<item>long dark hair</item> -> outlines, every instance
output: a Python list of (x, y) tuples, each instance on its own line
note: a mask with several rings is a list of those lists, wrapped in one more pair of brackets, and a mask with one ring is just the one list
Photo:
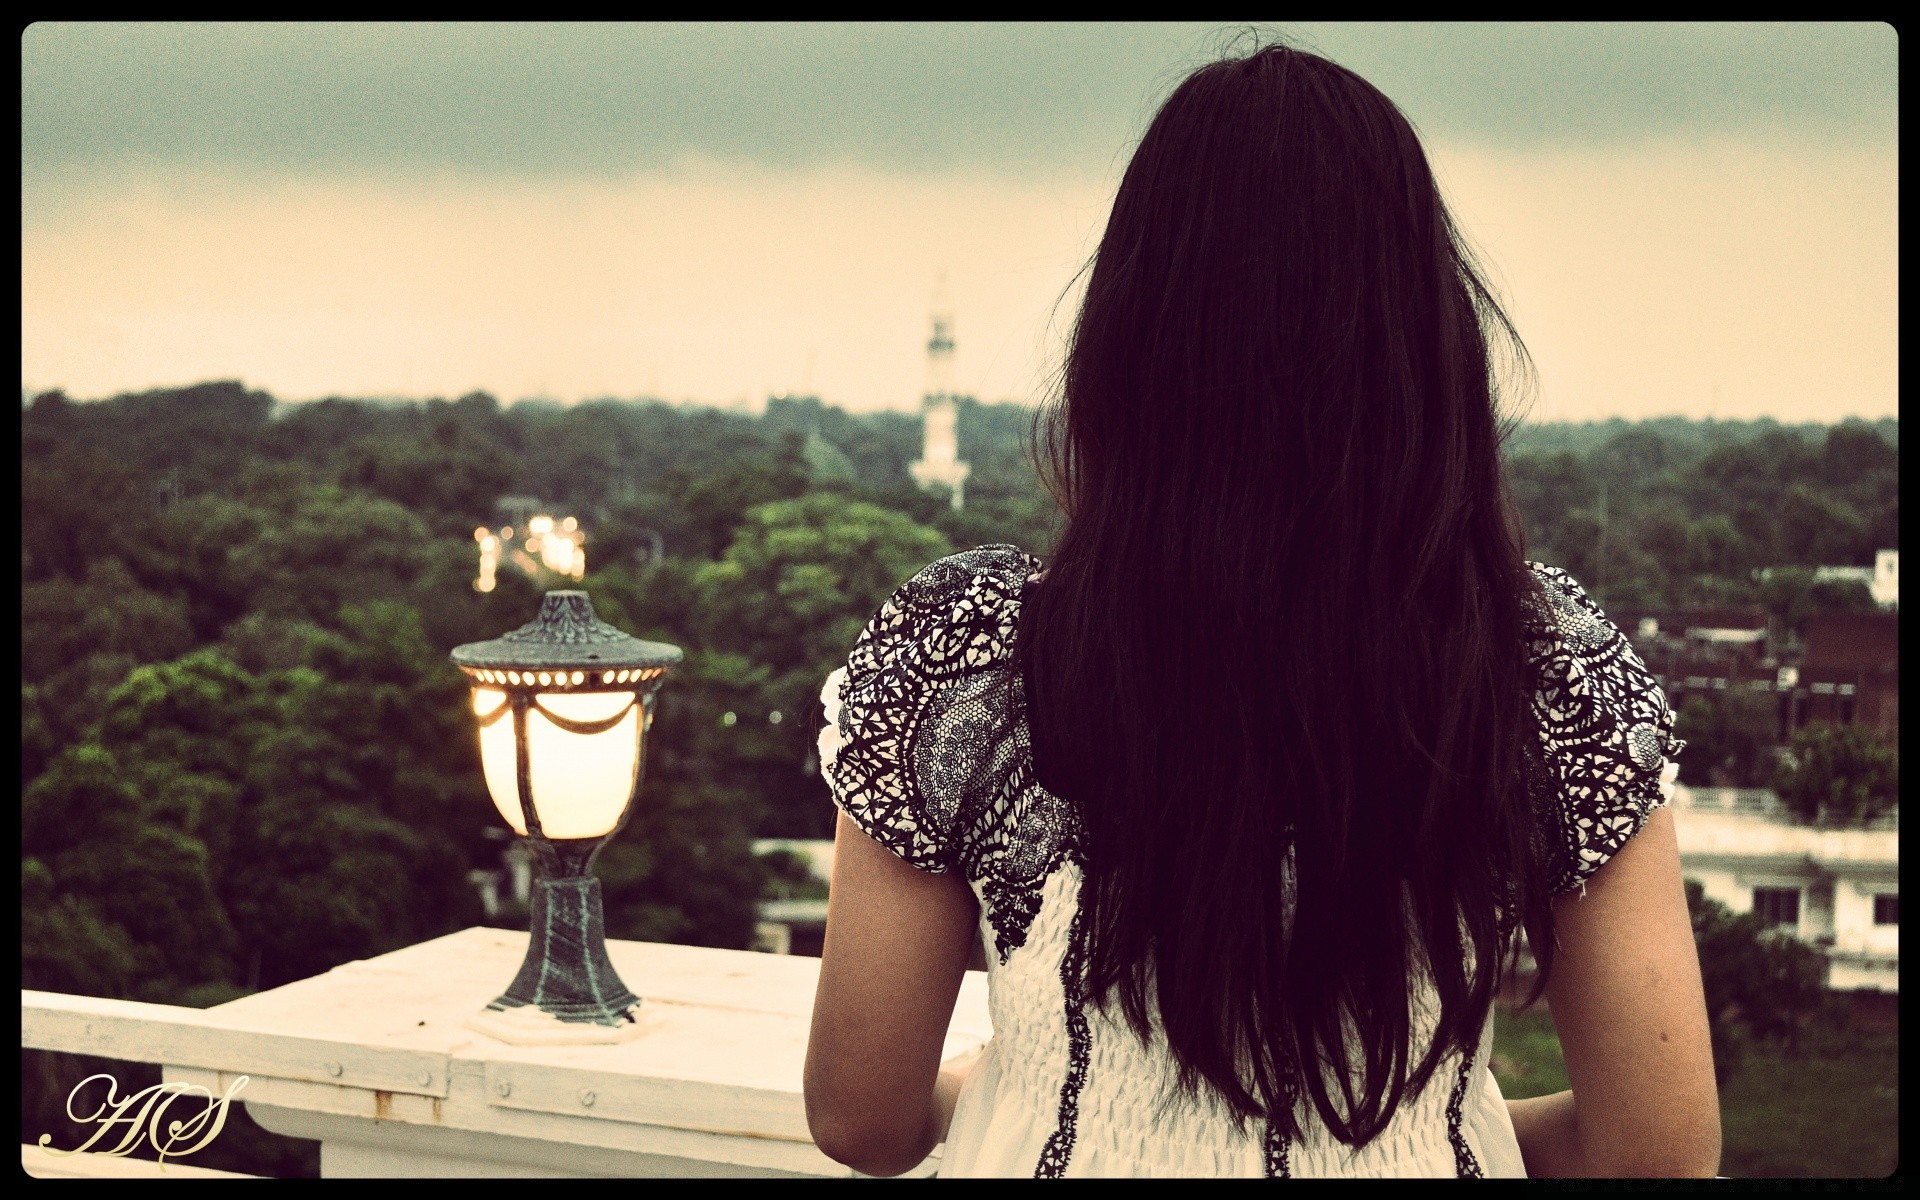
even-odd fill
[[(1296, 1136), (1292, 1096), (1305, 1096), (1336, 1138), (1356, 1146), (1372, 1140), (1450, 1051), (1471, 1054), (1524, 926), (1543, 977), (1551, 964), (1551, 921), (1524, 778), (1531, 724), (1525, 645), (1531, 578), (1501, 479), (1496, 335), (1523, 365), (1526, 355), (1453, 226), (1414, 130), (1390, 100), (1356, 74), (1308, 53), (1273, 45), (1191, 74), (1158, 111), (1127, 168), (1094, 259), (1056, 402), (1041, 414), (1042, 468), (1067, 520), (1045, 579), (1030, 589), (1019, 642), (1041, 783), (1075, 805), (1081, 820), (1088, 993), (1149, 1038), (1156, 1018), (1188, 1093), (1217, 1092), (1240, 1122), (1260, 1116)], [(1436, 1036), (1416, 1046), (1414, 997), (1423, 977), (1439, 995)]]

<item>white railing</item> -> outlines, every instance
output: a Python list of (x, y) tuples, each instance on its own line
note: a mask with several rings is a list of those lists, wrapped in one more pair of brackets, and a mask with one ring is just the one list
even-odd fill
[(1835, 831), (1862, 830), (1874, 832), (1898, 831), (1898, 808), (1875, 820), (1844, 825), (1822, 824), (1802, 817), (1783, 802), (1774, 790), (1761, 788), (1702, 787), (1678, 784), (1672, 790), (1675, 809), (1706, 814), (1722, 814), (1756, 818), (1780, 825)]
[[(812, 1144), (804, 1113), (801, 1071), (819, 963), (817, 959), (637, 942), (609, 941), (609, 952), (623, 979), (644, 998), (644, 1034), (619, 1046), (511, 1046), (465, 1028), (464, 1019), (505, 988), (526, 949), (525, 933), (477, 927), (205, 1010), (30, 991), (22, 992), (22, 1046), (162, 1065), (164, 1080), (226, 1094), (244, 1074), (237, 1098), (263, 1128), (290, 1136), (320, 1140), (322, 1176), (850, 1176)], [(983, 974), (971, 972), (963, 985), (943, 1058), (972, 1053), (991, 1036)], [(937, 1153), (910, 1174), (931, 1174)]]

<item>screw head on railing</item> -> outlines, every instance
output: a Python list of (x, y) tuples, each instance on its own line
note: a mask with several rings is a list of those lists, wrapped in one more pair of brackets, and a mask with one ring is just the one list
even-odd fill
[(328, 1074), (333, 1077), (340, 1077), (343, 1073), (343, 1065), (337, 1062), (326, 1062), (325, 1069)]
[(582, 1105), (587, 1107), (591, 1107), (595, 1104), (597, 1097), (596, 1093), (590, 1089), (584, 1089), (579, 1093), (579, 1098)]

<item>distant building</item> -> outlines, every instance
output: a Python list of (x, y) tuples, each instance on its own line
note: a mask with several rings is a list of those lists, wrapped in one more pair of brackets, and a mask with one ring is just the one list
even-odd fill
[(1769, 662), (1774, 653), (1768, 612), (1758, 608), (1709, 608), (1650, 611), (1621, 606), (1609, 614), (1650, 667), (1668, 660), (1692, 659), (1721, 661), (1738, 660), (1756, 663)]
[[(827, 906), (826, 899), (785, 899), (759, 901), (753, 949), (779, 954), (794, 954), (819, 957), (823, 946)], [(755, 855), (783, 852), (795, 855), (807, 863), (813, 878), (822, 886), (831, 880), (835, 843), (830, 839), (758, 839), (752, 844)]]
[[(752, 949), (770, 953), (819, 957), (822, 953), (828, 903), (826, 899), (789, 898), (759, 900)], [(751, 846), (756, 855), (783, 852), (794, 855), (806, 862), (814, 881), (823, 887), (832, 879), (835, 844), (832, 839), (756, 839)], [(969, 970), (986, 970), (986, 943), (976, 940), (969, 963)]]
[(1884, 549), (1877, 552), (1873, 567), (1855, 566), (1820, 566), (1815, 569), (1814, 578), (1816, 582), (1851, 580), (1865, 584), (1874, 600), (1883, 610), (1898, 610), (1898, 549)]
[(959, 459), (957, 444), (957, 397), (954, 386), (953, 359), (955, 346), (951, 332), (951, 316), (937, 311), (933, 317), (933, 332), (928, 344), (930, 383), (922, 402), (923, 428), (923, 457), (909, 464), (909, 473), (923, 490), (939, 485), (949, 488), (952, 507), (957, 510), (963, 506), (964, 484), (970, 472), (970, 464)]
[(1886, 735), (1898, 736), (1898, 620), (1896, 612), (1818, 613), (1808, 620), (1805, 656), (1796, 681), (1796, 710), (1793, 729), (1813, 719), (1844, 724), (1858, 722)]
[[(1772, 694), (1779, 690), (1780, 673), (1771, 642), (1767, 613), (1757, 609), (1711, 609), (1643, 611), (1623, 607), (1610, 614), (1663, 689), (1671, 705), (1677, 710), (1694, 694), (1716, 699), (1730, 690)], [(1783, 714), (1780, 735), (1782, 741), (1790, 732)]]
[(1738, 913), (1757, 912), (1769, 923), (1823, 952), (1828, 962), (1827, 987), (1837, 990), (1863, 989), (1897, 993), (1899, 905), (1897, 816), (1864, 828), (1820, 828), (1796, 819), (1772, 792), (1759, 789), (1697, 788), (1675, 785), (1672, 799), (1684, 877), (1701, 883), (1704, 894)]
[[(1613, 615), (1676, 709), (1691, 695), (1749, 690), (1774, 695), (1779, 705), (1778, 739), (1783, 743), (1809, 722), (1860, 723), (1888, 736), (1898, 735), (1898, 632), (1896, 611), (1815, 614), (1808, 618), (1803, 650), (1780, 650), (1770, 642), (1766, 614), (1760, 610), (1733, 609), (1645, 612), (1622, 608)], [(1897, 600), (1897, 551), (1882, 554), (1883, 575), (1895, 582), (1881, 591)]]

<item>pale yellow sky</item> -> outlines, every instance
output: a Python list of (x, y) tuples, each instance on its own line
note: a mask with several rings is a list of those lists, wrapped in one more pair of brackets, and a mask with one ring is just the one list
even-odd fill
[[(697, 162), (616, 181), (261, 181), (151, 177), (96, 185), (23, 231), (23, 382), (84, 396), (232, 376), (291, 400), (328, 395), (455, 395), (480, 387), (505, 398), (660, 395), (716, 403), (759, 403), (769, 391), (808, 389), (852, 410), (912, 407), (924, 385), (927, 312), (937, 273), (945, 270), (957, 323), (959, 384), (985, 400), (1036, 398), (1074, 301), (1055, 306), (1103, 227), (1111, 182), (1032, 181), (985, 173), (882, 173), (854, 168), (773, 169)], [(1730, 140), (1571, 150), (1430, 149), (1463, 228), (1482, 250), (1540, 369), (1535, 420), (1692, 413), (1725, 417), (1767, 414), (1786, 420), (1891, 415), (1896, 409), (1895, 161), (1891, 149), (1809, 146), (1792, 153)]]
[[(1045, 387), (1076, 297), (1057, 304), (1095, 244), (1132, 141), (1171, 84), (1222, 49), (1233, 29), (1159, 24), (66, 24), (34, 24), (22, 38), (22, 387), (91, 396), (232, 377), (290, 400), (339, 395), (641, 396), (755, 406), (776, 390), (806, 390), (852, 410), (913, 409), (925, 383), (929, 301), (943, 271), (957, 326), (959, 386), (986, 400), (1035, 400)], [(1418, 125), (1464, 229), (1479, 244), (1539, 367), (1535, 420), (1680, 414), (1815, 420), (1896, 412), (1897, 34), (1873, 24), (1329, 24), (1290, 31), (1377, 82)]]

